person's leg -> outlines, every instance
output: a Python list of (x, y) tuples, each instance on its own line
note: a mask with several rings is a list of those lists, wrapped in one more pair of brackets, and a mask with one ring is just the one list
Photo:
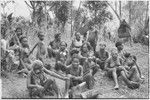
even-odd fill
[(54, 90), (57, 95), (58, 99), (60, 95), (60, 92), (58, 86), (59, 85), (57, 85), (55, 80), (53, 80), (52, 86)]
[[(129, 71), (128, 76), (129, 80), (135, 80), (135, 81), (139, 82), (143, 82), (143, 79), (141, 79), (136, 66), (133, 66)], [(133, 79), (133, 78), (134, 78), (135, 79)]]
[(135, 63), (137, 68), (138, 74), (139, 72), (139, 77), (142, 79), (144, 79), (144, 76), (143, 76), (139, 67), (135, 61)]
[(113, 88), (118, 89), (119, 87), (117, 75), (116, 71), (117, 72), (116, 68), (115, 67), (112, 72), (113, 79), (115, 83), (115, 87)]
[(54, 95), (53, 86), (52, 88), (53, 81), (50, 79), (48, 79), (44, 84), (44, 88), (43, 93), (46, 95)]
[(17, 72), (17, 74), (22, 74), (26, 77), (29, 72), (26, 68), (23, 69)]
[(85, 81), (87, 85), (88, 90), (89, 89), (92, 89), (95, 83), (94, 77), (90, 74), (88, 74), (83, 77), (83, 81)]
[(48, 46), (47, 50), (49, 59), (50, 58), (54, 57), (53, 56), (53, 52), (52, 48), (49, 48)]
[(29, 88), (28, 91), (29, 89), (29, 94), (30, 98), (42, 98), (43, 96), (43, 90), (36, 88), (31, 88), (33, 89)]
[(92, 68), (93, 72), (92, 70), (92, 76), (93, 76), (97, 73), (99, 65), (97, 64)]
[(105, 64), (105, 62), (101, 62), (101, 66), (100, 66), (102, 70), (104, 70)]
[(140, 85), (140, 84), (136, 82), (130, 81), (126, 75), (125, 71), (121, 71), (121, 75), (123, 80), (129, 88), (134, 89), (139, 87)]

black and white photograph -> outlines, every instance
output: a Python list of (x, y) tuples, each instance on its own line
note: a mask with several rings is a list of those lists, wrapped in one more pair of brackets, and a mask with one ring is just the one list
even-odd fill
[(129, 0), (73, 0), (0, 0), (0, 32), (1, 62), (0, 95), (0, 99), (75, 99), (149, 99), (149, 56), (149, 0)]

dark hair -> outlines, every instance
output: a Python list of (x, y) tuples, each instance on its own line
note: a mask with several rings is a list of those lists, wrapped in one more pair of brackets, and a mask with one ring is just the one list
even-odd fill
[(55, 36), (54, 36), (56, 40), (61, 34), (62, 33), (57, 33), (59, 34), (55, 34)]
[(128, 58), (132, 55), (129, 53), (125, 53), (124, 56), (126, 58)]
[(38, 35), (37, 33), (38, 37), (43, 36), (45, 35), (41, 32), (43, 31), (38, 31)]
[(53, 46), (53, 41), (52, 41), (48, 44), (51, 46)]
[(132, 55), (133, 58), (135, 62), (137, 61), (137, 57), (134, 55)]
[(122, 45), (122, 43), (123, 42), (119, 41), (115, 43), (116, 48), (117, 47)]
[(79, 59), (78, 60), (80, 59), (77, 57), (72, 57), (71, 62), (75, 59)]
[(74, 49), (73, 48), (70, 52), (71, 57), (73, 54), (78, 54), (80, 52), (78, 50)]
[(106, 48), (106, 44), (104, 43), (100, 43), (99, 46), (104, 45)]
[(27, 40), (27, 36), (21, 36), (19, 39), (20, 42), (22, 42), (22, 40), (26, 38)]
[(22, 28), (21, 27), (17, 27), (15, 31), (16, 32), (18, 31), (16, 30), (21, 30), (22, 33)]
[(67, 43), (64, 41), (63, 41), (59, 44), (62, 45), (60, 44), (65, 43), (65, 44), (67, 48)]

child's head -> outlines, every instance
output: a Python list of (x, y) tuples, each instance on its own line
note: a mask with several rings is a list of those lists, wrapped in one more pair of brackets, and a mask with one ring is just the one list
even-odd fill
[(76, 55), (78, 55), (79, 51), (75, 49), (73, 49), (72, 51), (71, 49), (70, 56), (72, 57)]
[(117, 41), (115, 45), (119, 51), (123, 50), (123, 45), (121, 41), (118, 41), (118, 43)]
[(118, 55), (117, 49), (112, 49), (111, 52), (111, 56), (115, 61), (117, 59)]
[(39, 30), (38, 35), (39, 40), (43, 41), (45, 36), (41, 30), (40, 32)]
[[(136, 65), (135, 64), (137, 60), (136, 56), (132, 55), (129, 53), (128, 52), (129, 56), (125, 56), (127, 65), (130, 66)], [(126, 53), (126, 55), (127, 55), (127, 54)]]
[(5, 38), (6, 36), (6, 28), (5, 28), (1, 26), (1, 34), (2, 38)]
[(100, 46), (100, 50), (105, 50), (106, 46), (106, 44), (104, 43), (100, 43), (99, 46)]
[(33, 63), (32, 67), (35, 74), (40, 74), (42, 72), (43, 64), (40, 60), (35, 60)]
[(80, 37), (81, 34), (79, 32), (75, 34), (76, 39), (79, 40), (80, 40), (81, 36)]
[(67, 43), (63, 41), (60, 43), (60, 48), (61, 50), (65, 50), (67, 46)]
[(26, 36), (21, 36), (20, 39), (20, 41), (23, 47), (27, 47), (28, 45), (28, 40)]
[(79, 59), (77, 57), (73, 57), (72, 60), (72, 64), (74, 68), (78, 68), (79, 64)]
[(59, 41), (61, 40), (61, 33), (57, 33), (59, 34), (55, 34), (55, 39)]
[(91, 46), (89, 42), (85, 42), (81, 47), (81, 52), (86, 52), (90, 50), (91, 50)]
[(17, 27), (15, 31), (18, 37), (20, 37), (22, 34), (22, 29), (19, 27)]

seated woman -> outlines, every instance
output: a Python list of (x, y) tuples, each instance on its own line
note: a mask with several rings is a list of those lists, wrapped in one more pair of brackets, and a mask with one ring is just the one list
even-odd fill
[(55, 70), (61, 72), (65, 72), (66, 70), (66, 66), (65, 68), (67, 57), (68, 59), (68, 50), (66, 49), (67, 45), (67, 43), (63, 41), (60, 43), (60, 48), (58, 53), (56, 57), (56, 59)]
[[(16, 73), (21, 74), (19, 73), (26, 73), (27, 74), (30, 69), (31, 71), (31, 62), (29, 58), (28, 59), (28, 55), (30, 51), (27, 38), (26, 36), (21, 36), (23, 37), (20, 37), (21, 46), (20, 46), (15, 45), (17, 46), (13, 45), (15, 46), (9, 48), (9, 49), (13, 49), (17, 51), (16, 52), (20, 53), (17, 55), (19, 55), (20, 67), (18, 69), (20, 70)], [(23, 75), (27, 76), (25, 74)]]
[(58, 54), (59, 46), (60, 48), (61, 38), (61, 33), (57, 33), (59, 34), (55, 34), (55, 39), (49, 43), (47, 50), (49, 58), (54, 57), (55, 59), (57, 52)]
[(137, 82), (143, 82), (144, 80), (145, 79), (141, 78), (142, 74), (141, 76), (141, 72), (138, 65), (136, 63), (137, 60), (136, 56), (132, 55), (129, 53), (127, 54), (125, 54), (125, 59), (126, 57), (125, 62), (125, 66), (124, 66), (126, 74), (127, 74), (127, 76), (129, 79), (130, 80)]
[(98, 58), (96, 60), (98, 65), (99, 65), (102, 70), (104, 70), (106, 60), (109, 58), (109, 54), (108, 53), (105, 49), (106, 48), (106, 44), (101, 43), (100, 46), (100, 47), (99, 51), (95, 53), (95, 57)]
[(119, 76), (121, 75), (123, 80), (129, 88), (133, 89), (138, 88), (140, 84), (137, 82), (135, 82), (129, 79), (130, 78), (132, 74), (129, 74), (125, 69), (123, 65), (122, 67), (122, 59), (118, 57), (117, 50), (115, 49), (114, 48), (111, 52), (111, 57), (108, 59), (107, 60), (105, 66), (105, 70), (106, 70), (108, 75), (111, 77), (113, 77), (113, 79), (115, 83), (115, 87), (113, 88), (118, 89), (119, 89), (118, 79), (118, 75)]
[(70, 49), (71, 50), (74, 48), (78, 50), (80, 50), (81, 47), (83, 43), (83, 40), (81, 38), (81, 34), (80, 33), (76, 33), (75, 36), (75, 37), (72, 42)]
[(28, 87), (30, 97), (33, 98), (37, 97), (42, 98), (46, 95), (51, 95), (49, 94), (53, 95), (56, 94), (58, 98), (60, 94), (59, 95), (59, 90), (57, 85), (56, 84), (54, 80), (48, 79), (47, 79), (45, 75), (47, 74), (49, 75), (58, 77), (62, 79), (69, 79), (64, 77), (63, 77), (53, 72), (48, 70), (43, 67), (43, 63), (39, 60), (36, 60), (33, 62), (32, 69), (28, 75), (27, 80), (27, 89)]
[(110, 76), (108, 77), (113, 77), (114, 83), (115, 81), (115, 85), (114, 89), (119, 89), (118, 78), (119, 74), (121, 70), (120, 69), (122, 68), (118, 68), (122, 65), (122, 59), (118, 57), (118, 54), (116, 49), (112, 49), (111, 52), (111, 57), (110, 58), (106, 60), (105, 69), (106, 70), (108, 75)]

